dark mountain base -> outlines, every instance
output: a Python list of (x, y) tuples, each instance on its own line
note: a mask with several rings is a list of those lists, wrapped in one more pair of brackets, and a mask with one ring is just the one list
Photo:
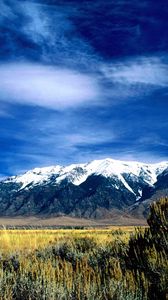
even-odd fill
[(87, 225), (91, 223), (100, 224), (135, 225), (139, 225), (143, 223), (149, 212), (150, 204), (162, 197), (168, 196), (168, 171), (167, 169), (159, 175), (154, 185), (147, 183), (146, 178), (146, 174), (141, 174), (137, 177), (131, 173), (129, 174), (123, 173), (121, 179), (115, 176), (107, 177), (100, 175), (91, 175), (83, 182), (79, 185), (75, 185), (67, 178), (57, 183), (55, 177), (50, 177), (50, 180), (41, 182), (37, 184), (29, 184), (22, 188), (21, 183), (14, 182), (13, 179), (0, 182), (0, 217), (4, 220), (9, 219), (9, 226), (11, 221), (20, 219), (20, 221), (23, 225), (29, 223), (29, 219), (31, 220), (36, 219), (38, 224), (61, 225), (66, 217), (65, 226), (73, 224), (81, 224), (81, 220), (84, 220), (82, 224)]

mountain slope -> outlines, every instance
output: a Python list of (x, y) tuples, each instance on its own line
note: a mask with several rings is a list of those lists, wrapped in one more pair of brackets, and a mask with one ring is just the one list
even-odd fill
[(44, 168), (37, 168), (27, 172), (19, 176), (14, 176), (0, 182), (0, 216), (37, 215), (46, 216), (55, 216), (66, 215), (91, 218), (98, 218), (111, 217), (113, 210), (118, 209), (116, 210), (124, 212), (133, 207), (132, 212), (145, 200), (152, 196), (160, 188), (161, 184), (168, 187), (167, 178), (168, 162), (156, 164), (147, 164), (136, 162), (127, 162), (119, 161), (108, 158), (103, 160), (97, 160), (84, 164), (75, 164), (68, 166), (55, 166)]
[(132, 215), (136, 217), (140, 216), (144, 215), (143, 216), (147, 217), (148, 214), (150, 209), (150, 204), (151, 206), (152, 202), (156, 201), (161, 198), (166, 197), (168, 197), (168, 168), (166, 168), (162, 173), (158, 175), (157, 180), (152, 188), (148, 187), (146, 193), (145, 197), (143, 197), (136, 203), (131, 207), (129, 207), (128, 211), (131, 212)]

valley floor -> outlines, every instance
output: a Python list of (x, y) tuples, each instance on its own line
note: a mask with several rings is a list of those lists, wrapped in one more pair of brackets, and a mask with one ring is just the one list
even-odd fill
[(33, 217), (25, 217), (21, 216), (17, 217), (0, 217), (0, 227), (4, 227), (2, 226), (8, 227), (23, 226), (42, 227), (53, 226), (64, 227), (70, 226), (74, 227), (75, 226), (92, 227), (113, 225), (117, 226), (143, 226), (147, 224), (145, 219), (137, 218), (132, 217), (127, 215), (121, 215), (119, 216), (115, 215), (111, 218), (105, 219), (92, 219), (78, 218), (66, 216), (56, 217), (42, 217), (44, 218), (37, 217), (31, 216)]

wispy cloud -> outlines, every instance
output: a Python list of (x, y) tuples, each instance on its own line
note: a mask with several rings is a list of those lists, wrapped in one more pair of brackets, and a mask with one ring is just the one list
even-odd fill
[(84, 1), (12, 0), (0, 0), (0, 9), (0, 66), (0, 156), (1, 174), (14, 173), (34, 167), (62, 163), (81, 162), (109, 156), (120, 159), (149, 161), (160, 160), (167, 155), (167, 100), (168, 72), (167, 39), (165, 22), (166, 18), (160, 3), (157, 14), (156, 6), (152, 6), (144, 1), (106, 1), (98, 0), (91, 4)]
[(97, 54), (96, 57), (93, 49), (86, 40), (83, 40), (79, 34), (71, 19), (76, 8), (68, 5), (60, 5), (56, 4), (52, 5), (48, 5), (45, 1), (38, 2), (34, 1), (1, 0), (0, 5), (0, 24), (5, 30), (0, 34), (0, 38), (2, 42), (0, 52), (6, 59), (6, 51), (8, 56), (7, 59), (12, 61), (15, 60), (17, 61), (30, 60), (50, 64), (72, 67), (88, 69), (86, 68), (93, 68), (94, 63), (97, 59)]
[(150, 85), (164, 87), (168, 86), (168, 65), (164, 62), (162, 62), (161, 58), (157, 57), (137, 57), (137, 58), (129, 60), (120, 61), (119, 63), (115, 62), (110, 64), (111, 65), (105, 65), (102, 69), (103, 73), (107, 79), (112, 81), (114, 83), (118, 83), (124, 85)]
[[(6, 138), (11, 140), (12, 148), (7, 148), (5, 157), (0, 156), (3, 163), (8, 165), (8, 172), (14, 174), (20, 172), (18, 166), (21, 165), (21, 171), (38, 166), (44, 166), (56, 164), (63, 164), (83, 162), (98, 157), (106, 156), (107, 154), (97, 150), (99, 148), (105, 143), (109, 143), (117, 140), (119, 135), (107, 126), (104, 128), (92, 118), (90, 121), (86, 111), (84, 117), (79, 110), (69, 112), (65, 111), (58, 112), (54, 111), (46, 111), (46, 109), (39, 109), (38, 107), (34, 118), (31, 115), (29, 119), (28, 111), (33, 109), (31, 107), (27, 109), (27, 114), (14, 131), (10, 131), (6, 130), (4, 133), (2, 142), (4, 145)], [(44, 111), (38, 114), (38, 110), (43, 110)], [(12, 154), (15, 151), (14, 160)]]
[(61, 109), (69, 107), (74, 107), (87, 104), (89, 101), (92, 104), (97, 101), (99, 93), (98, 85), (95, 79), (88, 75), (71, 70), (41, 65), (23, 64), (5, 64), (0, 66), (0, 79), (1, 77), (0, 86), (1, 100), (6, 101), (15, 102), (23, 104), (34, 105), (56, 109)]
[(88, 129), (84, 129), (86, 130), (81, 130), (77, 133), (70, 133), (64, 136), (64, 140), (68, 147), (71, 146), (87, 146), (91, 145), (92, 146), (97, 144), (101, 144), (114, 141), (115, 140), (119, 137), (111, 131), (106, 129), (99, 129), (98, 133), (96, 132), (92, 132)]
[(146, 147), (147, 145), (148, 147), (152, 145), (154, 146), (152, 147), (157, 146), (162, 146), (167, 147), (168, 150), (168, 141), (160, 137), (159, 135), (155, 134), (149, 134), (145, 136), (138, 139), (137, 144), (140, 146)]
[(8, 118), (13, 116), (7, 111), (2, 109), (0, 109), (0, 117), (3, 118), (4, 116), (4, 118), (8, 117)]

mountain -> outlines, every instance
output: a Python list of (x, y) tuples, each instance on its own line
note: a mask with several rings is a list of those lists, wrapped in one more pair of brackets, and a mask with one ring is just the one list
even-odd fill
[(168, 168), (167, 168), (157, 176), (157, 180), (154, 185), (153, 187), (154, 187), (151, 191), (151, 195), (150, 192), (150, 188), (148, 188), (148, 190), (149, 196), (147, 197), (142, 198), (136, 203), (128, 209), (135, 217), (143, 216), (147, 217), (151, 203), (163, 197), (168, 197)]
[(148, 164), (136, 162), (119, 161), (108, 158), (101, 160), (95, 160), (85, 164), (74, 164), (67, 166), (60, 166), (60, 165), (42, 168), (36, 168), (27, 172), (22, 175), (10, 177), (0, 182), (0, 216), (60, 216), (65, 215), (77, 217), (92, 218), (111, 218), (115, 213), (128, 213), (134, 215), (141, 216), (145, 214), (148, 208), (148, 205), (141, 209), (141, 205), (161, 191), (164, 193), (168, 187), (168, 162), (164, 162), (155, 164)]

